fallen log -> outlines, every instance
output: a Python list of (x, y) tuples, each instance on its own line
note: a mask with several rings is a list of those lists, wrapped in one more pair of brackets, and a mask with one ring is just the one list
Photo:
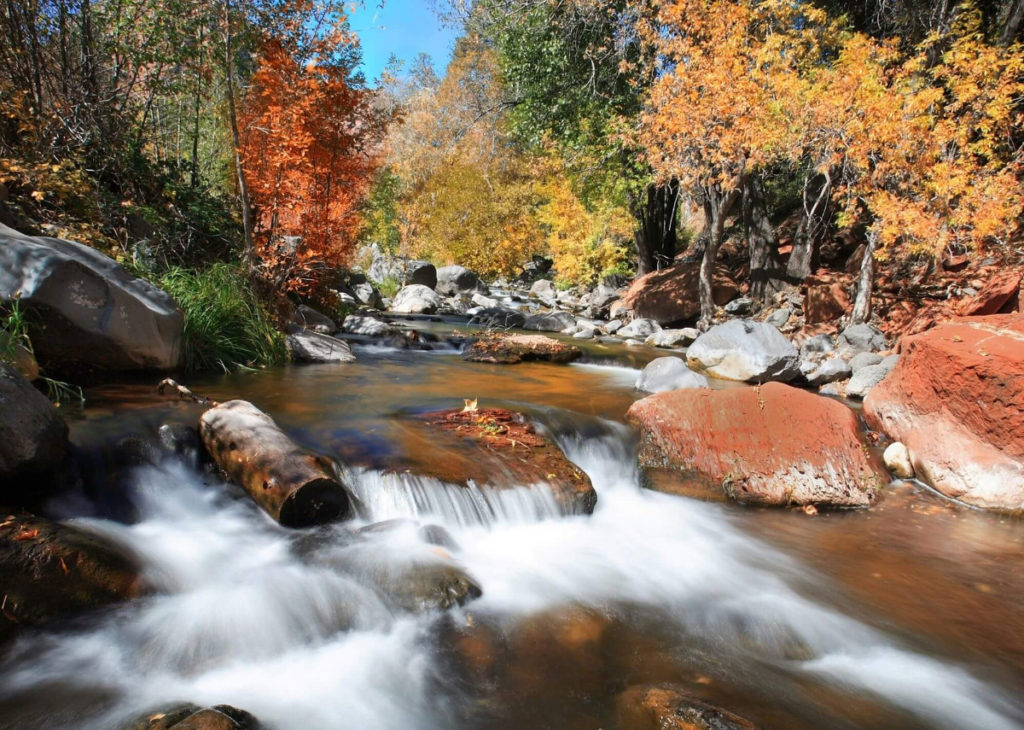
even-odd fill
[(269, 416), (247, 401), (231, 400), (208, 410), (200, 417), (200, 434), (207, 451), (229, 480), (243, 487), (260, 507), (281, 524), (288, 527), (302, 527), (346, 518), (352, 511), (351, 497), (327, 465), (324, 458), (301, 448), (284, 433)]

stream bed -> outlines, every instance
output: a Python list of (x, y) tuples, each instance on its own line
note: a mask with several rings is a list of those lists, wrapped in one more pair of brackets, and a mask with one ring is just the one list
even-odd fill
[[(190, 388), (213, 399), (246, 398), (264, 410), (301, 444), (339, 459), (362, 508), (356, 521), (299, 531), (279, 527), (242, 493), (181, 459), (129, 469), (110, 493), (64, 495), (49, 505), (52, 514), (121, 541), (141, 556), (155, 594), (20, 636), (0, 657), (0, 728), (114, 728), (135, 714), (174, 700), (242, 707), (274, 730), (617, 728), (616, 699), (629, 687), (667, 682), (770, 730), (934, 728), (1000, 730), (1024, 727), (1024, 522), (960, 507), (913, 483), (894, 483), (872, 510), (806, 514), (642, 490), (635, 464), (636, 435), (624, 422), (639, 365), (663, 351), (589, 344), (584, 364), (499, 366), (464, 363), (455, 350), (415, 351), (356, 345), (356, 364), (295, 367), (190, 380)], [(483, 406), (522, 411), (589, 475), (599, 496), (594, 515), (560, 515), (549, 492), (528, 486), (503, 493), (427, 482), (393, 467), (413, 459), (443, 458), (402, 426), (405, 415), (455, 407), (474, 397)], [(447, 549), (482, 589), (482, 597), (448, 612), (409, 613), (387, 605), (367, 578), (384, 566), (430, 560), (439, 548), (424, 539), (422, 525), (440, 525), (452, 539)], [(164, 421), (195, 423), (200, 407), (158, 399), (150, 382), (106, 386), (87, 391), (87, 406), (71, 418), (72, 438), (85, 452), (123, 434), (151, 431)], [(355, 540), (358, 528), (393, 520)]]

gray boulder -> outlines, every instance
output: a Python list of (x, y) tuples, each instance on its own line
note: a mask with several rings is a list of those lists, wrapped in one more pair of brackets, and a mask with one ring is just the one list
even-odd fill
[(348, 344), (343, 341), (330, 336), (308, 331), (299, 331), (286, 336), (286, 345), (293, 361), (309, 363), (342, 363), (355, 361), (355, 357)]
[(556, 298), (556, 291), (552, 281), (545, 279), (539, 279), (533, 283), (529, 291), (530, 296), (546, 301), (554, 301)]
[(372, 265), (367, 273), (372, 281), (380, 283), (390, 279), (404, 284), (419, 284), (434, 289), (437, 284), (437, 271), (433, 264), (423, 261), (406, 259), (375, 253)]
[(436, 312), (441, 304), (440, 299), (433, 289), (421, 284), (411, 284), (401, 289), (395, 296), (390, 308), (392, 312), (405, 313), (430, 314)]
[(357, 300), (365, 306), (375, 309), (384, 309), (383, 301), (380, 293), (372, 284), (365, 282), (353, 285), (352, 290)]
[(708, 388), (708, 381), (706, 377), (689, 369), (679, 357), (666, 356), (653, 360), (642, 370), (635, 384), (637, 390), (652, 393), (689, 388)]
[(774, 381), (787, 382), (800, 375), (798, 351), (773, 325), (749, 320), (733, 320), (712, 328), (700, 336), (687, 350), (687, 359), (689, 367), (705, 372), (714, 377), (740, 381), (761, 382)]
[(478, 324), (490, 327), (515, 328), (521, 328), (525, 323), (526, 318), (521, 312), (501, 307), (489, 307), (483, 309), (474, 315), (470, 321), (473, 324)]
[(692, 328), (683, 328), (681, 329), (675, 329), (663, 330), (650, 335), (645, 342), (645, 345), (663, 348), (672, 348), (684, 346), (693, 342), (700, 334), (699, 330)]
[(478, 307), (487, 308), (495, 308), (499, 306), (498, 300), (493, 299), (478, 292), (474, 292), (471, 298), (471, 302)]
[(746, 315), (751, 313), (754, 307), (754, 303), (752, 299), (748, 297), (739, 297), (725, 304), (724, 311), (731, 315)]
[(849, 378), (852, 371), (848, 363), (840, 357), (832, 356), (822, 362), (806, 361), (801, 362), (801, 371), (810, 385), (819, 386)]
[(459, 265), (444, 266), (436, 271), (437, 281), (435, 288), (438, 293), (443, 296), (455, 296), (465, 293), (478, 292), (484, 294), (488, 293), (488, 289), (480, 280), (477, 274)]
[(547, 313), (535, 315), (526, 318), (523, 325), (524, 329), (537, 331), (560, 332), (569, 327), (575, 327), (576, 321), (575, 316), (563, 311), (556, 311)]
[(292, 321), (304, 328), (308, 330), (322, 334), (329, 335), (334, 334), (337, 330), (337, 326), (331, 318), (314, 309), (300, 303), (296, 309), (295, 314)]
[[(0, 362), (0, 485), (11, 485), (16, 478), (35, 481), (41, 476), (47, 475), (63, 463), (68, 447), (68, 428), (52, 403), (11, 365)], [(0, 489), (0, 498), (7, 496), (4, 489)]]
[(610, 335), (615, 334), (625, 325), (620, 319), (614, 319), (609, 321), (605, 327), (605, 331)]
[(395, 330), (392, 326), (385, 322), (373, 317), (357, 315), (349, 315), (342, 323), (342, 331), (349, 334), (377, 337), (393, 334)]
[(851, 370), (855, 373), (865, 367), (876, 365), (882, 362), (882, 356), (876, 353), (870, 352), (860, 352), (850, 359), (849, 364)]
[(583, 325), (577, 329), (572, 335), (574, 339), (585, 340), (590, 340), (595, 338), (597, 329), (589, 325)]
[(865, 323), (849, 325), (839, 336), (838, 343), (840, 349), (847, 349), (856, 352), (874, 352), (887, 349), (887, 344), (884, 334), (872, 325)]
[(819, 334), (808, 339), (800, 346), (800, 357), (806, 360), (815, 354), (835, 352), (835, 346), (831, 337), (826, 334)]
[(634, 320), (617, 331), (617, 335), (624, 338), (645, 338), (662, 330), (661, 326), (653, 319), (648, 319), (640, 318)]
[(428, 262), (415, 260), (411, 260), (404, 263), (405, 277), (404, 281), (408, 285), (421, 285), (431, 289), (435, 288), (437, 284), (437, 271), (434, 265)]
[(880, 383), (889, 373), (896, 364), (887, 358), (878, 364), (865, 366), (854, 372), (846, 388), (846, 396), (852, 398), (863, 399), (871, 389)]
[(22, 306), (31, 311), (36, 326), (31, 331), (34, 352), (45, 366), (59, 372), (83, 367), (111, 371), (157, 370), (173, 369), (181, 363), (184, 317), (171, 297), (148, 282), (131, 275), (112, 259), (82, 244), (55, 238), (26, 236), (0, 223), (0, 299), (9, 300), (20, 293)]
[(786, 325), (792, 315), (792, 311), (788, 308), (780, 308), (767, 317), (765, 321), (781, 330)]

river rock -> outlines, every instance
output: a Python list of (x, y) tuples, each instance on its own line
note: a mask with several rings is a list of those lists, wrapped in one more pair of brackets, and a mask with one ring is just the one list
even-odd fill
[(419, 284), (412, 284), (402, 288), (396, 295), (391, 304), (390, 310), (399, 313), (431, 314), (437, 311), (441, 303), (439, 298), (432, 288)]
[(911, 461), (909, 452), (906, 446), (900, 442), (893, 442), (883, 451), (883, 460), (887, 468), (897, 477), (904, 479), (908, 479), (913, 478), (915, 472)]
[(395, 333), (395, 328), (386, 322), (372, 317), (352, 314), (346, 317), (342, 324), (342, 331), (346, 333), (351, 334), (373, 337), (380, 337), (390, 335)]
[(883, 381), (895, 366), (896, 362), (886, 359), (876, 364), (865, 366), (853, 371), (853, 375), (846, 387), (846, 397), (862, 399), (876, 386)]
[(840, 357), (830, 356), (820, 362), (805, 360), (801, 360), (801, 370), (809, 385), (817, 387), (849, 378), (852, 372), (849, 364)]
[(864, 507), (873, 503), (880, 482), (861, 442), (856, 414), (842, 403), (772, 381), (762, 386), (721, 390), (688, 389), (657, 393), (633, 404), (626, 416), (641, 428), (640, 465), (650, 470), (667, 469), (693, 474), (713, 485), (720, 485), (726, 495), (739, 501), (770, 505), (811, 504), (841, 507)]
[[(700, 315), (700, 306), (698, 286), (699, 262), (683, 262), (676, 265), (646, 274), (636, 279), (622, 297), (622, 303), (638, 317), (652, 319), (663, 325), (691, 322)], [(721, 306), (733, 299), (739, 292), (739, 288), (732, 280), (728, 268), (720, 265), (715, 269), (712, 293), (715, 304)]]
[(292, 321), (304, 328), (310, 331), (326, 335), (331, 335), (337, 332), (337, 327), (334, 321), (329, 317), (314, 309), (303, 304), (299, 304), (296, 308)]
[(855, 373), (862, 368), (877, 365), (882, 362), (882, 356), (874, 352), (859, 352), (849, 360), (849, 366), (852, 372)]
[(851, 277), (843, 275), (809, 277), (804, 283), (804, 294), (802, 306), (806, 324), (810, 325), (835, 322), (850, 312), (852, 308), (852, 302), (847, 292)]
[(213, 707), (202, 708), (197, 705), (189, 703), (176, 703), (150, 710), (120, 726), (119, 730), (265, 730), (263, 725), (250, 713), (228, 705), (217, 705)]
[(671, 356), (658, 358), (647, 364), (641, 372), (634, 386), (636, 390), (652, 393), (688, 388), (708, 388), (708, 381), (706, 377), (689, 369), (681, 358)]
[(754, 382), (778, 381), (787, 382), (800, 375), (798, 351), (775, 327), (765, 323), (748, 320), (732, 320), (723, 324), (715, 326), (700, 336), (687, 350), (687, 361), (691, 369), (705, 372), (714, 377), (732, 380)]
[(467, 484), (471, 481), (478, 485), (501, 488), (515, 488), (527, 485), (548, 484), (561, 511), (567, 514), (592, 514), (598, 497), (587, 475), (567, 458), (555, 444), (538, 432), (521, 414), (499, 408), (481, 408), (470, 411), (452, 409), (422, 414), (415, 419), (432, 435), (437, 449), (428, 464), (418, 468), (448, 483)]
[(739, 297), (727, 303), (724, 307), (724, 311), (728, 314), (736, 316), (748, 315), (754, 310), (754, 301), (748, 297)]
[(800, 355), (801, 359), (808, 359), (817, 354), (830, 353), (835, 352), (835, 345), (831, 337), (827, 334), (821, 334), (809, 338), (802, 343), (800, 347)]
[(352, 290), (358, 302), (370, 308), (380, 310), (384, 308), (383, 300), (378, 289), (368, 282), (364, 282), (352, 285)]
[(473, 315), (470, 321), (471, 324), (479, 324), (488, 327), (515, 328), (521, 328), (525, 322), (525, 316), (520, 312), (510, 309), (499, 307), (485, 308)]
[(437, 284), (437, 271), (433, 264), (425, 261), (409, 260), (375, 252), (373, 262), (367, 274), (373, 282), (382, 283), (389, 280), (407, 285), (421, 285), (433, 290)]
[(1022, 275), (1020, 271), (1004, 271), (991, 278), (975, 296), (962, 302), (958, 308), (958, 313), (967, 316), (978, 316), (995, 314), (1000, 312), (1009, 313), (1020, 308), (1019, 297)]
[(578, 327), (572, 335), (574, 339), (585, 340), (590, 340), (595, 338), (597, 331), (595, 327), (588, 325), (585, 325)]
[(456, 265), (442, 267), (437, 270), (437, 281), (435, 289), (441, 296), (456, 296), (462, 294), (480, 293), (487, 294), (488, 288), (480, 280), (477, 274), (462, 266)]
[(471, 303), (477, 307), (485, 308), (498, 308), (500, 305), (499, 301), (490, 297), (484, 295), (478, 292), (474, 292), (471, 297)]
[(866, 323), (849, 325), (841, 333), (838, 339), (839, 350), (853, 353), (882, 351), (886, 349), (887, 345), (884, 334), (874, 326)]
[(661, 326), (655, 321), (651, 319), (640, 318), (632, 321), (621, 328), (616, 333), (618, 337), (627, 338), (644, 339), (662, 330)]
[(31, 313), (31, 339), (36, 356), (52, 372), (74, 371), (83, 368), (111, 371), (168, 370), (180, 366), (184, 320), (181, 312), (171, 297), (145, 280), (132, 276), (112, 259), (85, 245), (61, 239), (27, 236), (0, 224), (0, 299), (9, 300), (20, 293), (21, 305)]
[(661, 684), (629, 687), (616, 698), (617, 727), (623, 730), (755, 730), (755, 726), (747, 720), (690, 695), (674, 685)]
[(417, 560), (399, 565), (378, 566), (373, 575), (373, 581), (389, 603), (408, 612), (417, 613), (446, 610), (461, 606), (482, 595), (482, 588), (451, 557), (444, 549), (437, 549), (434, 558), (428, 561)]
[[(39, 486), (64, 462), (68, 447), (68, 427), (53, 404), (11, 365), (0, 362), (0, 486), (0, 500), (18, 502), (36, 495)], [(32, 486), (27, 493), (17, 493), (16, 488)]]
[(696, 340), (700, 335), (700, 331), (694, 328), (684, 328), (680, 329), (672, 329), (656, 332), (648, 337), (645, 342), (648, 346), (663, 348), (674, 348), (684, 346), (689, 344)]
[(575, 317), (570, 313), (563, 311), (553, 311), (548, 313), (533, 315), (526, 318), (522, 329), (538, 331), (553, 332), (560, 332), (569, 327), (574, 327), (576, 323)]
[(356, 361), (355, 356), (347, 343), (332, 336), (308, 331), (299, 331), (286, 335), (286, 346), (293, 361), (308, 363), (344, 363)]
[(552, 281), (545, 279), (539, 279), (532, 284), (529, 292), (530, 296), (546, 302), (555, 302), (557, 292)]
[(1018, 513), (1024, 509), (1024, 314), (1013, 314), (950, 320), (918, 335), (903, 337), (900, 358), (891, 374), (868, 394), (863, 405), (868, 424), (906, 445), (917, 476), (945, 495), (982, 508)]
[(467, 347), (463, 353), (463, 359), (473, 362), (511, 364), (527, 361), (540, 361), (556, 363), (567, 363), (582, 357), (582, 351), (575, 346), (541, 335), (530, 335), (494, 333), (482, 337)]
[(140, 575), (141, 565), (131, 552), (103, 537), (79, 528), (28, 515), (10, 515), (0, 518), (0, 573), (5, 607), (0, 613), (0, 637), (10, 632), (18, 625), (40, 625), (56, 618), (141, 595), (145, 588)]

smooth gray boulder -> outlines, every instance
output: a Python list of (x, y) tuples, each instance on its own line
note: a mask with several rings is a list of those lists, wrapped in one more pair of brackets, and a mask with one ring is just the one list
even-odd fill
[(865, 323), (849, 325), (839, 336), (838, 345), (840, 349), (847, 349), (857, 352), (874, 352), (884, 350), (888, 347), (884, 334), (872, 325)]
[(526, 318), (521, 312), (501, 307), (489, 307), (481, 310), (474, 315), (470, 321), (471, 324), (478, 324), (490, 327), (515, 328), (521, 328), (525, 324)]
[(372, 284), (365, 282), (353, 285), (352, 290), (357, 300), (365, 306), (375, 309), (384, 309), (383, 301), (380, 293)]
[(616, 334), (621, 337), (628, 338), (645, 338), (658, 332), (662, 331), (662, 326), (652, 319), (639, 318), (634, 320), (628, 324), (619, 329)]
[(871, 389), (880, 383), (889, 373), (896, 363), (883, 361), (877, 364), (863, 367), (855, 371), (846, 387), (846, 396), (850, 398), (863, 399)]
[(286, 336), (286, 345), (293, 361), (309, 363), (342, 363), (355, 361), (355, 357), (348, 344), (343, 341), (327, 335), (309, 331), (299, 331)]
[(433, 289), (421, 284), (412, 284), (402, 288), (396, 295), (391, 304), (390, 311), (400, 313), (432, 314), (437, 311), (441, 304), (440, 299)]
[(358, 315), (349, 315), (342, 323), (342, 331), (349, 334), (377, 337), (393, 334), (396, 330), (389, 324), (373, 317)]
[(557, 292), (552, 281), (545, 279), (539, 279), (533, 283), (529, 291), (530, 296), (546, 301), (555, 301)]
[(876, 353), (870, 352), (860, 352), (849, 360), (849, 366), (854, 373), (865, 367), (876, 365), (882, 362), (882, 356)]
[(437, 271), (433, 264), (425, 261), (411, 260), (375, 253), (373, 261), (367, 274), (372, 281), (379, 283), (389, 280), (396, 281), (403, 284), (419, 284), (434, 289), (437, 284)]
[(751, 313), (754, 307), (754, 303), (752, 299), (748, 297), (739, 297), (725, 304), (724, 311), (732, 315), (746, 315)]
[(694, 328), (676, 329), (662, 330), (651, 335), (646, 339), (645, 344), (656, 347), (665, 348), (672, 348), (684, 346), (689, 344), (696, 340), (699, 336), (700, 332)]
[(634, 386), (636, 390), (652, 393), (689, 388), (708, 388), (708, 379), (704, 376), (689, 369), (685, 363), (678, 357), (668, 356), (654, 359), (642, 370)]
[(489, 293), (488, 288), (480, 280), (477, 274), (462, 266), (456, 265), (449, 265), (436, 270), (437, 281), (435, 289), (441, 296), (456, 296), (460, 294), (476, 292), (483, 294)]
[(810, 358), (813, 354), (829, 353), (834, 352), (836, 348), (831, 336), (825, 334), (821, 334), (812, 337), (803, 342), (800, 348), (800, 357), (805, 360)]
[(832, 356), (822, 362), (802, 361), (801, 370), (809, 384), (813, 386), (819, 386), (845, 379), (851, 376), (851, 366), (840, 357)]
[(333, 334), (337, 331), (337, 327), (334, 321), (329, 317), (314, 309), (303, 304), (297, 305), (297, 307), (292, 321), (308, 330), (322, 334), (329, 335)]
[(575, 327), (576, 319), (573, 315), (563, 311), (552, 312), (530, 316), (526, 318), (523, 325), (523, 329), (538, 331), (555, 332), (560, 332), (564, 330), (568, 327)]
[[(54, 405), (11, 365), (0, 362), (0, 485), (13, 485), (15, 479), (35, 480), (50, 473), (63, 463), (68, 447), (68, 428)], [(0, 487), (0, 498), (8, 496), (5, 489)]]
[(765, 321), (781, 330), (786, 325), (792, 315), (792, 311), (788, 308), (780, 308), (767, 317)]
[(687, 363), (693, 369), (705, 372), (714, 377), (738, 381), (759, 382), (775, 381), (788, 382), (800, 374), (799, 355), (794, 345), (773, 326), (767, 323), (737, 319), (713, 327), (698, 338), (687, 350)]
[(86, 368), (118, 372), (144, 370), (167, 370), (179, 367), (181, 360), (184, 317), (171, 296), (146, 281), (131, 275), (109, 257), (83, 244), (54, 238), (26, 236), (0, 223), (0, 300), (10, 300), (20, 294), (21, 305), (31, 312), (35, 325), (30, 332), (35, 353), (45, 367), (58, 372)]

